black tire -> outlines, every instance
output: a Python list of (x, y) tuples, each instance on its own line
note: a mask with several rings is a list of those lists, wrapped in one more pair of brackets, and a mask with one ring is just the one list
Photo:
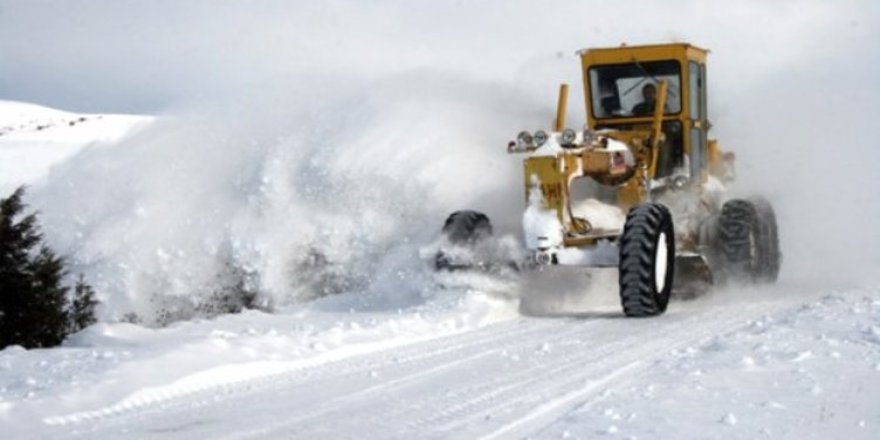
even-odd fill
[(776, 216), (771, 204), (766, 199), (759, 197), (749, 199), (755, 207), (758, 217), (758, 221), (760, 232), (762, 250), (759, 254), (760, 258), (756, 279), (760, 282), (773, 283), (777, 281), (779, 273), (781, 267), (782, 257), (779, 246), (778, 228), (777, 223)]
[(451, 243), (460, 244), (471, 244), (483, 239), (492, 235), (492, 226), (488, 217), (484, 214), (480, 212), (469, 210), (463, 210), (454, 212), (448, 216), (443, 226), (442, 231)]
[[(624, 313), (629, 317), (643, 317), (661, 314), (666, 310), (672, 289), (675, 259), (675, 241), (672, 215), (665, 206), (654, 203), (646, 203), (632, 208), (628, 213), (620, 243), (619, 281), (621, 301)], [(658, 269), (666, 272), (658, 275)]]
[(722, 271), (727, 281), (740, 280), (751, 282), (776, 282), (781, 264), (781, 255), (779, 251), (778, 232), (775, 215), (771, 205), (761, 197), (749, 200), (741, 199), (728, 200), (722, 207), (718, 222), (718, 250), (721, 257)]
[[(454, 212), (448, 216), (441, 231), (450, 243), (460, 246), (472, 246), (482, 240), (492, 235), (493, 231), (491, 223), (488, 217), (484, 214), (480, 212), (469, 210), (463, 210)], [(435, 255), (435, 268), (439, 270), (447, 270), (468, 269), (470, 265), (464, 265), (454, 262), (450, 256), (441, 251)]]

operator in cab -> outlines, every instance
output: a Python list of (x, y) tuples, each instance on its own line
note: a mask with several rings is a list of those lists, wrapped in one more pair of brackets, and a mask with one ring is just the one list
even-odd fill
[(643, 101), (635, 105), (632, 110), (632, 114), (635, 116), (643, 116), (652, 115), (656, 106), (657, 87), (652, 83), (645, 84), (642, 89), (642, 93)]

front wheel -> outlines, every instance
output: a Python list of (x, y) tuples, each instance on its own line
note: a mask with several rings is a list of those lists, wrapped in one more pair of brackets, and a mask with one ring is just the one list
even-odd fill
[[(492, 236), (493, 230), (490, 220), (484, 213), (470, 210), (462, 210), (454, 212), (448, 216), (443, 225), (442, 232), (449, 244), (458, 249), (441, 250), (436, 253), (434, 262), (436, 270), (447, 270), (468, 269), (474, 266), (481, 266), (478, 261), (474, 261), (473, 249), (481, 242)], [(469, 249), (472, 251), (460, 256), (462, 249)]]
[(675, 258), (675, 242), (672, 216), (665, 206), (654, 203), (646, 203), (631, 209), (627, 217), (620, 243), (619, 280), (621, 301), (624, 313), (629, 317), (641, 317), (658, 315), (666, 310), (672, 288)]

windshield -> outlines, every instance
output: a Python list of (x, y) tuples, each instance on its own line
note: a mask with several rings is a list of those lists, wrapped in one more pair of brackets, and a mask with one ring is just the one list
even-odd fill
[(664, 114), (677, 114), (681, 111), (680, 69), (679, 63), (675, 61), (661, 61), (591, 67), (589, 72), (592, 101), (592, 111), (595, 118), (653, 116), (654, 105), (660, 80), (664, 80), (669, 84)]

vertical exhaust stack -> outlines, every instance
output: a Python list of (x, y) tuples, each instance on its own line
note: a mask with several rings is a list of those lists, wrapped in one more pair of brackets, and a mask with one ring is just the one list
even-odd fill
[(663, 132), (662, 131), (662, 125), (667, 96), (667, 81), (662, 79), (659, 83), (659, 90), (652, 120), (652, 132), (651, 161), (651, 166), (650, 171), (651, 175), (656, 175), (659, 158), (659, 148), (661, 144)]
[(560, 86), (557, 109), (555, 124), (554, 128), (556, 132), (561, 132), (565, 127), (565, 121), (569, 88), (568, 84), (562, 83)]

